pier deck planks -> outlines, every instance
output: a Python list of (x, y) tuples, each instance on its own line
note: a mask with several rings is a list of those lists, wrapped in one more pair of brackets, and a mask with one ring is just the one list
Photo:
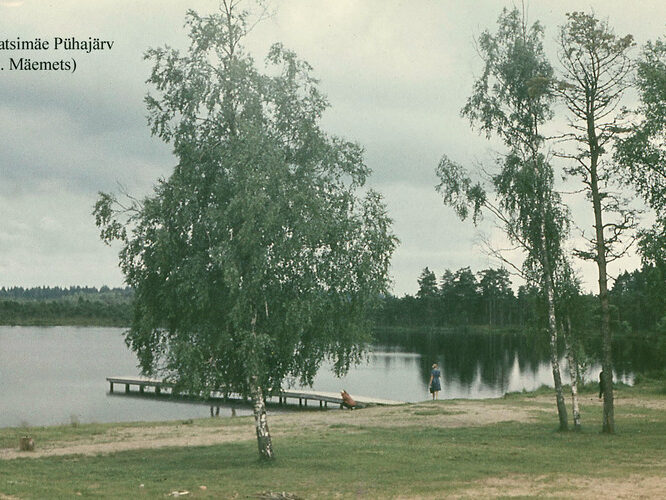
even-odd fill
[[(287, 399), (298, 399), (300, 404), (307, 405), (307, 401), (320, 401), (320, 406), (330, 403), (342, 405), (342, 399), (339, 393), (301, 389), (291, 389), (287, 390), (282, 390), (280, 394), (273, 394), (272, 398), (278, 398), (281, 403), (287, 401)], [(131, 386), (138, 386), (139, 392), (143, 393), (145, 387), (153, 387), (156, 394), (161, 394), (165, 389), (172, 390), (174, 384), (157, 379), (140, 376), (125, 377), (125, 376), (106, 377), (107, 382), (110, 384), (110, 392), (114, 393), (114, 385), (119, 385), (124, 386), (126, 394), (131, 392)], [(406, 403), (401, 401), (353, 395), (354, 400), (361, 405), (365, 406), (374, 405), (400, 405)], [(210, 397), (217, 398), (221, 398), (223, 394), (214, 392)]]

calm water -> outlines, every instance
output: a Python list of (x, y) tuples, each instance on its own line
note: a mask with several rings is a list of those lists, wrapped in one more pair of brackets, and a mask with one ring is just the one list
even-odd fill
[[(125, 376), (138, 374), (136, 357), (124, 345), (122, 329), (87, 327), (0, 327), (0, 427), (27, 425), (45, 425), (93, 422), (181, 419), (209, 416), (209, 406), (108, 394), (107, 376)], [(509, 391), (532, 390), (544, 384), (553, 385), (547, 354), (517, 337), (501, 338), (460, 334), (430, 342), (388, 347), (375, 347), (368, 357), (368, 362), (354, 368), (342, 379), (335, 378), (327, 367), (323, 368), (315, 380), (314, 389), (337, 392), (344, 388), (352, 394), (408, 401), (418, 401), (428, 398), (427, 383), (432, 362), (438, 361), (443, 369), (443, 398), (477, 398), (498, 397)], [(238, 408), (238, 415), (250, 414), (249, 408)], [(629, 380), (632, 374), (624, 372), (619, 379)], [(230, 408), (222, 408), (221, 413), (230, 414)], [(591, 373), (598, 373), (597, 367), (592, 367)]]

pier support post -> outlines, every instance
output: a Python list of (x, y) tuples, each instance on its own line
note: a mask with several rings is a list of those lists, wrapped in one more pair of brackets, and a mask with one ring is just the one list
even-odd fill
[(130, 384), (125, 384), (125, 392), (128, 393), (130, 392)]
[(110, 393), (113, 393), (114, 391), (114, 386), (113, 382), (110, 382)]

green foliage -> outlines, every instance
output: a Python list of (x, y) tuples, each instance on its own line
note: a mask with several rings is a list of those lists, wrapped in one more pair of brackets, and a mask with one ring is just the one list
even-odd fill
[(508, 324), (507, 312), (508, 306), (514, 298), (508, 271), (503, 267), (498, 269), (487, 269), (479, 272), (479, 285), (482, 303), (485, 310), (485, 314), (490, 325), (503, 324)]
[(461, 113), (489, 137), (496, 133), (508, 145), (519, 150), (537, 150), (543, 139), (535, 127), (553, 116), (549, 104), (553, 98), (550, 91), (553, 69), (544, 56), (542, 43), (543, 29), (539, 22), (528, 26), (521, 12), (515, 6), (512, 10), (504, 9), (498, 20), (496, 33), (483, 32), (478, 40), (479, 52), (484, 62), (483, 75), (475, 82), (472, 94), (463, 108)]
[(435, 274), (426, 267), (422, 272), (419, 278), (418, 277), (419, 290), (417, 293), (418, 298), (432, 297), (436, 296), (437, 292), (437, 280)]
[(539, 127), (552, 116), (551, 105), (553, 97), (548, 87), (554, 71), (545, 56), (542, 45), (543, 29), (537, 22), (529, 27), (518, 9), (505, 10), (498, 20), (498, 28), (495, 34), (484, 32), (480, 39), (480, 51), (485, 64), (484, 74), (476, 83), (472, 95), (461, 113), (487, 134), (497, 134), (509, 149), (509, 153), (498, 161), (499, 172), (492, 178), (507, 236), (526, 251), (526, 268), (542, 269), (547, 259), (551, 268), (560, 254), (560, 244), (567, 230), (567, 213), (553, 187), (553, 172), (544, 155), (538, 151), (544, 142)]
[(515, 7), (511, 10), (504, 9), (498, 20), (496, 33), (483, 32), (479, 40), (479, 51), (484, 63), (483, 75), (475, 82), (472, 94), (461, 112), (472, 124), (489, 137), (496, 134), (508, 149), (508, 154), (497, 159), (497, 172), (492, 177), (492, 198), (480, 184), (474, 184), (464, 169), (444, 156), (436, 170), (441, 182), (437, 187), (447, 205), (451, 205), (463, 220), (472, 211), (475, 223), (482, 209), (492, 213), (499, 221), (508, 238), (525, 252), (524, 272), (526, 279), (534, 278), (545, 287), (546, 278), (550, 279), (561, 253), (561, 243), (568, 230), (567, 212), (554, 188), (552, 168), (541, 150), (544, 140), (540, 130), (541, 125), (552, 116), (551, 105), (554, 97), (550, 89), (553, 71), (544, 53), (542, 44), (543, 30), (538, 23), (528, 26), (522, 14)]
[[(171, 176), (157, 185), (154, 193), (128, 212), (113, 206), (113, 196), (102, 196), (95, 212), (103, 234), (122, 241), (121, 269), (136, 293), (133, 322), (126, 341), (137, 354), (144, 372), (164, 374), (192, 393), (222, 388), (249, 396), (252, 377), (264, 390), (278, 389), (287, 377), (310, 384), (322, 361), (330, 357), (337, 373), (343, 373), (361, 356), (364, 342), (369, 339), (369, 310), (387, 288), (389, 259), (396, 244), (381, 196), (363, 186), (369, 173), (360, 145), (323, 133), (318, 124), (327, 103), (310, 73), (312, 68), (278, 43), (269, 50), (266, 74), (262, 74), (240, 44), (247, 30), (245, 12), (202, 17), (190, 10), (186, 21), (191, 43), (186, 55), (169, 48), (150, 49), (145, 56), (155, 64), (149, 80), (155, 90), (146, 100), (152, 133), (172, 145), (179, 162)], [(117, 227), (121, 215), (128, 217)]]
[(657, 220), (652, 228), (642, 231), (639, 248), (646, 264), (658, 265), (666, 261), (666, 78), (666, 43), (662, 40), (646, 43), (637, 65), (637, 76), (635, 84), (639, 92), (641, 103), (636, 113), (640, 119), (631, 129), (631, 133), (616, 143), (614, 157), (619, 166), (618, 171), (626, 183), (633, 186), (657, 215)]
[(437, 191), (442, 195), (444, 203), (452, 207), (461, 220), (466, 220), (471, 209), (473, 222), (476, 224), (480, 217), (482, 212), (482, 207), (486, 204), (487, 196), (483, 186), (479, 183), (474, 183), (468, 175), (466, 171), (462, 166), (443, 155), (436, 170), (436, 174), (441, 181), (436, 187)]
[(540, 282), (547, 266), (552, 274), (563, 257), (562, 244), (569, 230), (569, 214), (554, 186), (554, 176), (552, 168), (541, 153), (527, 156), (513, 149), (503, 160), (500, 171), (493, 179), (496, 191), (500, 199), (500, 206), (508, 222), (508, 232), (511, 239), (522, 246), (526, 252), (526, 259), (524, 266), (526, 276), (533, 277)]
[(617, 310), (618, 321), (630, 324), (632, 332), (656, 331), (658, 323), (666, 314), (666, 278), (661, 267), (647, 265), (640, 269), (630, 272), (624, 272), (617, 277), (612, 288), (609, 293), (610, 298)]

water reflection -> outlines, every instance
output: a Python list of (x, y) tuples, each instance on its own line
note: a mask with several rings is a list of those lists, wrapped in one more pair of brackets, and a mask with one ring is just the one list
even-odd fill
[[(440, 365), (444, 384), (457, 396), (464, 397), (473, 393), (475, 397), (502, 395), (506, 392), (535, 389), (542, 385), (553, 385), (550, 364), (549, 341), (546, 335), (514, 333), (492, 334), (455, 331), (440, 333), (425, 331), (379, 331), (376, 336), (383, 344), (379, 349), (396, 352), (409, 352), (417, 355), (415, 360), (421, 381), (425, 385), (429, 379), (432, 364), (436, 362)], [(659, 361), (646, 343), (641, 343), (640, 339), (622, 338), (614, 342), (613, 353), (616, 380), (630, 383), (636, 371), (659, 368)], [(586, 380), (596, 380), (600, 369), (600, 363), (592, 358), (586, 376)], [(569, 382), (567, 364), (560, 345), (560, 364), (565, 384)], [(588, 352), (600, 352), (599, 339), (591, 339), (588, 348)]]
[[(120, 328), (59, 327), (0, 327), (0, 426), (67, 424), (71, 422), (93, 422), (178, 419), (209, 416), (209, 406), (168, 400), (108, 396), (107, 376), (132, 376), (138, 374), (136, 357), (125, 346)], [(382, 344), (374, 347), (368, 357), (368, 362), (355, 367), (342, 379), (334, 377), (329, 366), (323, 366), (314, 382), (313, 389), (336, 392), (345, 389), (353, 395), (408, 401), (421, 401), (429, 398), (427, 386), (432, 363), (438, 362), (442, 371), (443, 388), (440, 396), (444, 398), (476, 398), (499, 397), (507, 392), (535, 389), (544, 384), (552, 385), (547, 339), (516, 334), (498, 335), (476, 335), (462, 331), (439, 336), (423, 331), (397, 335), (389, 332), (381, 336)], [(650, 369), (653, 352), (648, 346), (621, 340), (613, 348), (619, 379), (629, 381), (635, 366)], [(591, 379), (598, 375), (598, 364), (591, 367)]]

